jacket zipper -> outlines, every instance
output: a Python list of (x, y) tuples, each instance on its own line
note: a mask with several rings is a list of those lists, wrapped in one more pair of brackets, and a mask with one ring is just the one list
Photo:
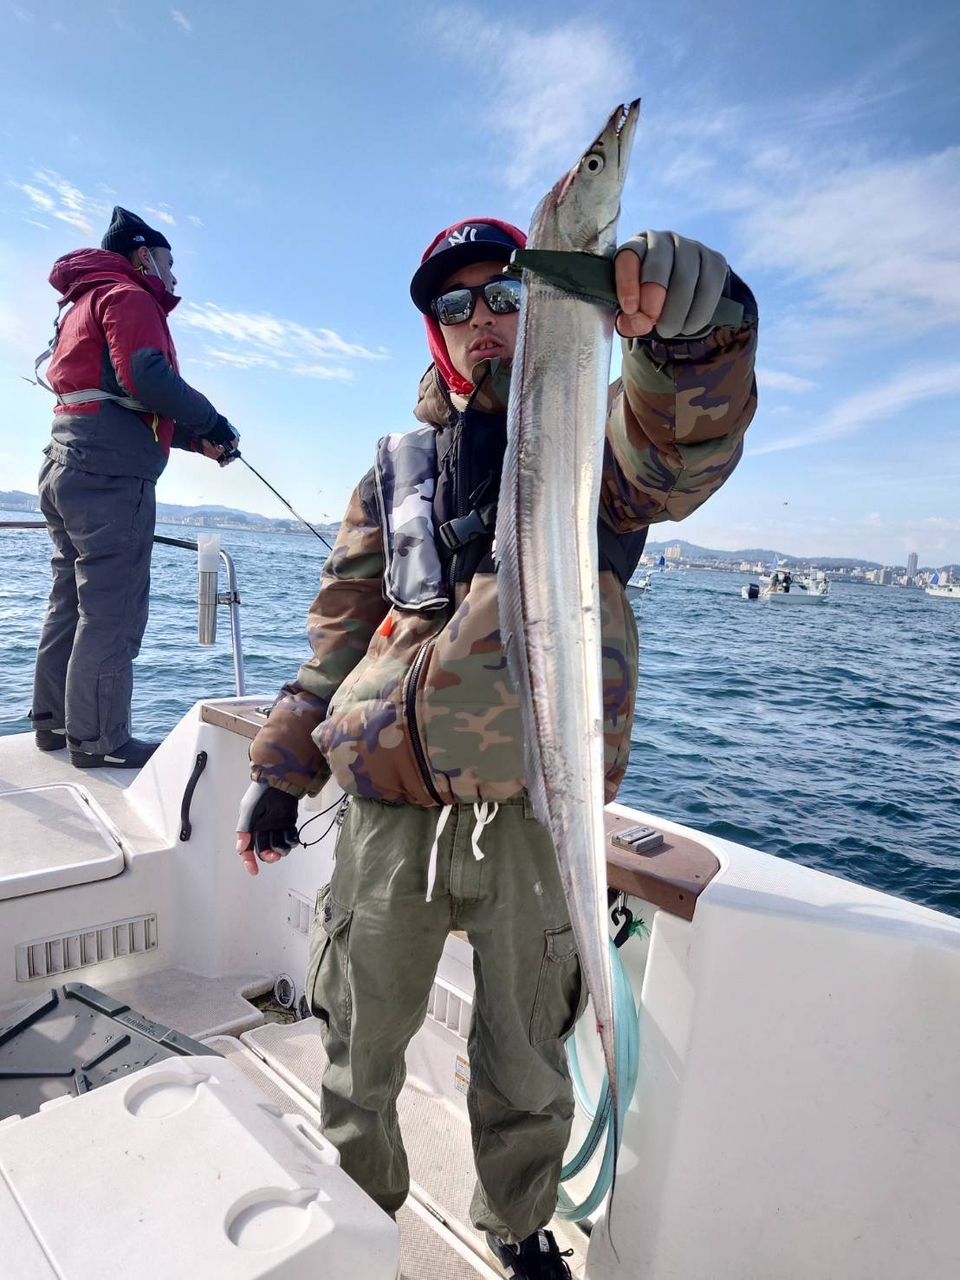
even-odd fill
[(414, 661), (408, 680), (405, 698), (405, 711), (410, 738), (414, 754), (424, 785), (436, 804), (442, 806), (444, 802), (432, 782), (416, 719), (416, 694), (419, 677), (433, 644), (432, 640), (425, 642)]
[[(465, 419), (465, 414), (459, 413), (458, 418), (457, 435), (454, 447), (456, 451), (453, 470), (453, 495), (454, 519), (458, 519), (467, 513), (462, 508), (462, 438)], [(452, 551), (447, 568), (447, 582), (452, 603), (455, 594), (456, 584), (456, 575), (459, 562), (459, 551)]]

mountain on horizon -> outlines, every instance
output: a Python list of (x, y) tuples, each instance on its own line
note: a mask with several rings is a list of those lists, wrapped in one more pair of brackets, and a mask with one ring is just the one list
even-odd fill
[(730, 551), (706, 548), (678, 538), (663, 542), (647, 542), (644, 554), (657, 556), (664, 554), (668, 548), (679, 546), (684, 558), (697, 559), (709, 559), (736, 562), (744, 561), (753, 564), (760, 563), (766, 566), (770, 565), (776, 556), (778, 563), (787, 566), (802, 564), (813, 565), (826, 569), (832, 569), (863, 567), (872, 569), (886, 567), (879, 563), (857, 558), (845, 558), (816, 556), (810, 557), (798, 556), (768, 548), (747, 548)]
[[(265, 531), (299, 531), (304, 528), (297, 520), (286, 517), (270, 517), (217, 504), (183, 505), (157, 502), (157, 521), (177, 523), (181, 522), (194, 523), (210, 517), (212, 523), (241, 525)], [(0, 491), (0, 506), (9, 510), (39, 512), (40, 507), (37, 495), (19, 491)], [(332, 524), (315, 521), (315, 526), (323, 530), (338, 529), (339, 522)]]

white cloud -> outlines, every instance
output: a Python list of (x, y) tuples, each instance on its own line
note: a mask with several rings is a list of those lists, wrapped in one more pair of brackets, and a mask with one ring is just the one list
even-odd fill
[(352, 361), (380, 360), (388, 357), (384, 349), (371, 350), (359, 344), (349, 342), (330, 328), (311, 329), (294, 321), (277, 318), (269, 314), (229, 311), (212, 303), (187, 303), (177, 312), (177, 322), (203, 335), (210, 335), (220, 342), (203, 350), (202, 358), (209, 363), (220, 364), (240, 369), (261, 368), (280, 370), (296, 376), (345, 381), (351, 380), (354, 375), (348, 364)]
[(208, 358), (206, 363), (225, 365), (239, 369), (260, 368), (280, 369), (281, 365), (279, 361), (263, 355), (227, 351), (219, 348), (207, 348), (205, 353)]
[(813, 389), (816, 384), (811, 381), (784, 371), (761, 367), (757, 371), (757, 380), (761, 387), (792, 392), (803, 392)]
[(598, 24), (576, 20), (550, 28), (528, 29), (517, 23), (493, 21), (489, 13), (457, 6), (443, 11), (436, 19), (441, 39), (454, 55), (461, 55), (473, 81), (479, 78), (481, 68), (489, 69), (492, 91), (480, 109), (483, 119), (503, 140), (503, 152), (513, 157), (505, 179), (511, 188), (521, 189), (542, 178), (552, 181), (572, 163), (579, 142), (587, 146), (617, 101), (627, 101), (635, 97), (636, 73), (623, 40)]
[(94, 197), (87, 195), (73, 184), (52, 170), (39, 170), (32, 173), (30, 182), (19, 182), (11, 181), (9, 185), (26, 196), (32, 209), (72, 226), (88, 234), (93, 234), (94, 221), (103, 221), (108, 212), (108, 207)]
[(174, 23), (178, 26), (187, 34), (192, 33), (193, 27), (193, 22), (180, 11), (176, 9), (170, 9), (170, 15)]
[(201, 219), (195, 215), (191, 214), (187, 216), (188, 222), (197, 227), (202, 227), (205, 225)]
[(351, 381), (353, 375), (349, 370), (316, 364), (301, 364), (293, 366), (291, 370), (295, 375), (326, 380)]
[(23, 192), (36, 209), (46, 212), (51, 211), (56, 207), (56, 203), (51, 196), (36, 187), (29, 184), (19, 184), (11, 181), (10, 185)]
[(914, 522), (907, 522), (906, 527), (940, 532), (960, 532), (960, 520), (952, 518), (936, 516), (930, 516)]
[(798, 448), (855, 433), (872, 422), (889, 418), (900, 412), (909, 410), (926, 401), (960, 394), (960, 363), (908, 369), (876, 388), (844, 399), (818, 421), (818, 425), (808, 432), (783, 438), (751, 449), (752, 456), (756, 456)]
[(75, 227), (82, 231), (89, 233), (93, 233), (93, 228), (90, 222), (81, 214), (70, 210), (59, 210), (52, 213), (53, 217), (67, 224)]
[(167, 225), (175, 226), (176, 222), (174, 217), (169, 211), (169, 207), (164, 204), (158, 207), (144, 206), (144, 212), (151, 215), (159, 221)]
[(960, 146), (934, 154), (892, 162), (878, 162), (812, 177), (809, 170), (779, 191), (768, 189), (763, 199), (748, 199), (743, 210), (745, 264), (783, 273), (790, 279), (807, 282), (830, 313), (850, 316), (887, 330), (922, 330), (960, 322)]

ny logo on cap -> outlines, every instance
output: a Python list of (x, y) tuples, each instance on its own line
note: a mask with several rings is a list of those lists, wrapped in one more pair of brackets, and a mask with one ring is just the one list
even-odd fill
[(451, 246), (476, 240), (478, 228), (475, 226), (466, 226), (456, 231), (452, 232), (448, 238), (448, 242)]

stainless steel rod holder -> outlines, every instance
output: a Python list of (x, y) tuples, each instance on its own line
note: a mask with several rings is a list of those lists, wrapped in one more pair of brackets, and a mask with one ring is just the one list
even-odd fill
[(220, 546), (219, 533), (199, 533), (197, 542), (198, 556), (198, 645), (206, 647), (213, 646), (216, 640), (217, 622), (218, 581)]
[[(198, 535), (198, 643), (205, 647), (214, 646), (217, 633), (217, 610), (220, 605), (227, 606), (230, 611), (231, 639), (237, 696), (245, 696), (245, 676), (239, 613), (240, 599), (235, 568), (232, 558), (220, 545), (219, 533), (206, 533)], [(219, 564), (222, 560), (227, 572), (228, 592), (219, 592)]]
[(244, 696), (246, 692), (244, 662), (239, 612), (240, 600), (234, 563), (229, 554), (221, 548), (219, 554), (226, 567), (229, 591), (223, 596), (218, 598), (218, 603), (227, 604), (230, 610), (231, 634), (236, 690), (238, 696)]

